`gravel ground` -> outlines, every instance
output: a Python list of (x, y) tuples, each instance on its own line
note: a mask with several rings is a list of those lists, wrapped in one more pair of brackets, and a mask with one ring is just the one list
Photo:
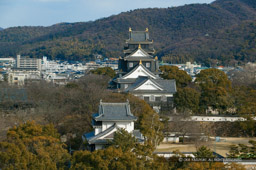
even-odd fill
[[(220, 142), (211, 141), (204, 144), (208, 147), (215, 151), (219, 154), (225, 157), (229, 150), (230, 145), (235, 144), (240, 144), (238, 143), (244, 144), (248, 144), (248, 141), (251, 140), (256, 140), (256, 138), (241, 138), (227, 137), (223, 137)], [(161, 152), (171, 152), (175, 150), (179, 150), (181, 152), (195, 152), (196, 150), (196, 148), (195, 144), (178, 144), (166, 143), (162, 143), (157, 147), (156, 151)], [(214, 139), (214, 137), (211, 138)]]

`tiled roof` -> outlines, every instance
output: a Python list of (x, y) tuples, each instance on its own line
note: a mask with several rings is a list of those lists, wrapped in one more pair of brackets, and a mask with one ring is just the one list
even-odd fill
[[(130, 86), (126, 89), (125, 88), (125, 92), (134, 92), (132, 91), (136, 92), (135, 89), (139, 87), (147, 81), (147, 80), (151, 80), (154, 84), (163, 89), (164, 90), (160, 92), (163, 93), (176, 93), (177, 89), (176, 91), (176, 81), (174, 80), (169, 80), (159, 79), (161, 78), (157, 79), (153, 79), (148, 77), (138, 77), (138, 78), (135, 82), (135, 83)], [(154, 92), (152, 91), (148, 90), (150, 91), (148, 92)], [(140, 91), (142, 91), (141, 89)]]
[[(139, 48), (131, 54), (129, 56), (133, 57), (140, 56), (138, 57), (144, 56), (142, 57), (150, 56), (146, 51), (141, 48)], [(128, 57), (128, 56), (127, 55), (127, 57)]]
[[(94, 135), (94, 132), (92, 132), (82, 135), (85, 137), (89, 144), (106, 144), (110, 141), (109, 140), (113, 139), (114, 135), (114, 129), (119, 129), (119, 127), (115, 124), (113, 124), (113, 125), (104, 131), (96, 135)], [(143, 142), (144, 141), (144, 137), (139, 130), (135, 130), (132, 132), (134, 137), (140, 142)], [(108, 135), (103, 138), (101, 139), (98, 139), (103, 136), (106, 135)]]
[(95, 136), (94, 133), (95, 132), (90, 132), (88, 133), (87, 133), (83, 135), (87, 140)]
[(147, 41), (149, 38), (149, 34), (147, 32), (143, 31), (132, 31), (131, 33), (131, 37), (130, 37), (132, 41), (138, 42)]
[(126, 79), (118, 78), (112, 81), (115, 81), (113, 82), (124, 83), (130, 83), (128, 84), (133, 83), (137, 80), (134, 78)]
[(158, 80), (153, 80), (156, 81), (162, 88), (163, 86), (163, 89), (169, 92), (176, 93), (177, 91), (176, 87), (176, 83), (175, 79), (171, 80), (157, 79)]
[(136, 57), (132, 56), (128, 56), (124, 58), (125, 60), (130, 61), (141, 61), (139, 60), (146, 61), (151, 61), (155, 59), (151, 56)]
[(132, 69), (129, 73), (125, 74), (122, 78), (124, 78), (130, 75), (138, 69), (138, 67), (142, 67), (143, 69), (144, 70), (150, 75), (155, 78), (157, 78), (157, 75), (156, 75), (150, 71), (142, 64), (138, 64), (137, 66)]
[(97, 121), (114, 121), (119, 120), (123, 121), (128, 120), (137, 120), (137, 118), (131, 114), (129, 102), (123, 103), (108, 103), (100, 102), (99, 109), (99, 116), (93, 118)]
[(104, 131), (99, 133), (100, 134), (94, 135), (94, 132), (89, 132), (91, 133), (84, 134), (84, 136), (87, 140), (89, 144), (93, 144), (95, 143), (99, 140), (101, 139), (97, 139), (109, 133), (116, 128), (118, 128), (116, 124), (114, 123), (113, 125)]
[(141, 85), (149, 79), (148, 77), (138, 77), (136, 81), (130, 86), (126, 89), (125, 88), (125, 92), (128, 92), (133, 90)]
[[(132, 48), (130, 49), (125, 49), (124, 52), (125, 54), (129, 54), (133, 53), (136, 48)], [(143, 49), (144, 51), (151, 55), (151, 54), (155, 53), (155, 51), (152, 47), (152, 49)], [(133, 44), (137, 45), (141, 44), (141, 45), (146, 43), (144, 42), (133, 42), (135, 43), (130, 43)], [(153, 42), (149, 42), (147, 43), (151, 43)]]

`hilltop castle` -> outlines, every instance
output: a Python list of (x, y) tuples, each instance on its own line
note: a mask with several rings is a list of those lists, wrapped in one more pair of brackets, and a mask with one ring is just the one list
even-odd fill
[(176, 93), (176, 80), (165, 80), (160, 77), (161, 72), (159, 69), (159, 63), (157, 55), (154, 57), (155, 50), (153, 46), (153, 41), (149, 37), (149, 30), (147, 29), (144, 31), (133, 31), (129, 27), (129, 38), (126, 42), (124, 48), (124, 57), (119, 57), (119, 69), (117, 77), (114, 78), (111, 83), (112, 87), (119, 92), (130, 93), (146, 101), (156, 110), (173, 107), (173, 94)]

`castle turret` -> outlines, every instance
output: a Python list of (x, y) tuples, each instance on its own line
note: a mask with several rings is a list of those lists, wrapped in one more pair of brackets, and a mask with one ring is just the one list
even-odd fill
[(119, 69), (121, 74), (124, 74), (130, 71), (134, 68), (139, 64), (139, 61), (142, 61), (142, 64), (153, 73), (158, 74), (159, 72), (158, 60), (154, 57), (152, 56), (155, 52), (154, 48), (153, 47), (153, 42), (149, 37), (149, 31), (147, 27), (145, 31), (134, 31), (133, 32), (131, 28), (129, 28), (129, 38), (130, 39), (126, 40), (126, 43), (124, 47), (124, 52), (125, 56), (124, 57), (119, 59)]

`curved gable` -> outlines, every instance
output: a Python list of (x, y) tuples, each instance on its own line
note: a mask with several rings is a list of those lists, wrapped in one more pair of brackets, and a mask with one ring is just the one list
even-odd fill
[(122, 77), (124, 79), (132, 79), (136, 78), (135, 79), (141, 76), (142, 77), (150, 77), (154, 79), (157, 79), (157, 77), (147, 69), (141, 64), (140, 65), (130, 72)]
[(163, 91), (163, 88), (158, 85), (158, 84), (154, 82), (149, 79), (150, 80), (148, 80), (135, 89), (135, 91), (138, 90), (154, 90), (154, 91), (158, 90), (159, 91)]
[(134, 52), (134, 53), (129, 56), (134, 57), (145, 57), (150, 55), (148, 54), (143, 50), (141, 49), (138, 49), (138, 50)]

